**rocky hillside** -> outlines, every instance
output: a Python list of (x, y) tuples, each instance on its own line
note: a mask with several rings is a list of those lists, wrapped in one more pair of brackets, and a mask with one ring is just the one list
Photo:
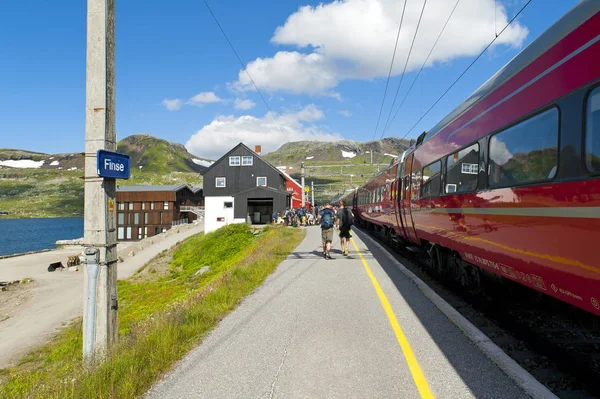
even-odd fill
[[(188, 152), (182, 144), (174, 143), (145, 134), (131, 135), (118, 142), (117, 151), (127, 154), (131, 157), (131, 170), (141, 170), (156, 173), (185, 172), (202, 172), (210, 162), (194, 156)], [(49, 154), (12, 149), (0, 149), (0, 168), (17, 168), (40, 169), (73, 170), (84, 168), (84, 157), (82, 153)]]
[(197, 157), (190, 154), (182, 144), (174, 143), (145, 134), (140, 134), (127, 137), (119, 142), (117, 151), (130, 155), (132, 169), (136, 168), (147, 172), (162, 173), (166, 173), (174, 171), (185, 172), (202, 172), (207, 168), (201, 163), (207, 164), (206, 160), (201, 160)]
[(304, 161), (306, 165), (331, 163), (336, 164), (341, 163), (348, 164), (362, 164), (371, 162), (371, 152), (373, 152), (373, 163), (389, 163), (392, 158), (385, 154), (396, 155), (400, 154), (410, 145), (410, 140), (391, 137), (380, 140), (365, 142), (359, 142), (344, 140), (336, 142), (327, 142), (305, 141), (287, 143), (281, 146), (278, 150), (266, 155), (265, 158), (276, 166), (292, 166), (296, 168)]

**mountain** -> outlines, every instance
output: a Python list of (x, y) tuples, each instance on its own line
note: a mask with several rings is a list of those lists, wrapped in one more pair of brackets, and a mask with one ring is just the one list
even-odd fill
[(371, 163), (371, 154), (373, 157), (373, 163), (389, 163), (392, 158), (385, 154), (396, 155), (401, 154), (410, 144), (410, 140), (406, 139), (399, 139), (394, 137), (384, 138), (385, 139), (360, 143), (360, 142), (345, 140), (334, 142), (304, 141), (286, 143), (277, 150), (266, 155), (264, 158), (276, 166), (291, 166), (298, 168), (303, 161), (306, 165), (329, 164), (360, 164)]
[(174, 143), (145, 134), (138, 134), (129, 136), (118, 142), (117, 151), (129, 155), (131, 159), (131, 166), (132, 170), (135, 168), (146, 172), (163, 173), (167, 173), (172, 171), (189, 172), (195, 172), (202, 173), (207, 167), (207, 161), (190, 154), (182, 144)]
[[(156, 173), (185, 172), (193, 172), (200, 173), (205, 170), (211, 161), (198, 158), (189, 153), (182, 144), (174, 143), (145, 134), (139, 134), (126, 137), (117, 143), (117, 151), (130, 155), (132, 171), (137, 170)], [(0, 168), (54, 169), (59, 170), (70, 170), (83, 169), (85, 161), (83, 153), (48, 154), (14, 149), (0, 149)]]

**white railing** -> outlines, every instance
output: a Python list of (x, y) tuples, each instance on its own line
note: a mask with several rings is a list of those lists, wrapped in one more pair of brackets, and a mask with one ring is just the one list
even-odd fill
[(181, 206), (180, 208), (180, 212), (191, 212), (195, 214), (196, 214), (199, 219), (204, 218), (205, 212), (205, 208), (202, 206)]

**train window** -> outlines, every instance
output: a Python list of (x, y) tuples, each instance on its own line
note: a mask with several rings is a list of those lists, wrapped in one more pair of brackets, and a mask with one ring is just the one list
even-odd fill
[(479, 145), (477, 143), (458, 151), (447, 157), (446, 178), (445, 193), (463, 192), (475, 190), (478, 183), (479, 157)]
[(600, 87), (596, 87), (590, 94), (587, 101), (586, 118), (586, 130), (585, 153), (585, 161), (587, 169), (591, 172), (600, 172)]
[(556, 174), (558, 158), (558, 139), (559, 113), (557, 108), (553, 108), (542, 113), (532, 117), (491, 137), (489, 147), (489, 183), (491, 187), (499, 187), (516, 185), (552, 179)]
[(435, 196), (439, 195), (440, 191), (441, 177), (441, 161), (437, 161), (425, 167), (422, 171), (422, 177), (421, 196), (424, 197)]

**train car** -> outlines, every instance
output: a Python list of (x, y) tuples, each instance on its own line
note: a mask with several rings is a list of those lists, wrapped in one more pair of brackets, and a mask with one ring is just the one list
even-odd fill
[(466, 286), (476, 286), (484, 270), (514, 281), (600, 316), (600, 260), (594, 247), (600, 238), (600, 1), (583, 0), (507, 64), (465, 101), (428, 132), (395, 163), (352, 194), (352, 203), (361, 222), (385, 231), (410, 245), (418, 245), (431, 255), (433, 266), (443, 273), (451, 273)]

